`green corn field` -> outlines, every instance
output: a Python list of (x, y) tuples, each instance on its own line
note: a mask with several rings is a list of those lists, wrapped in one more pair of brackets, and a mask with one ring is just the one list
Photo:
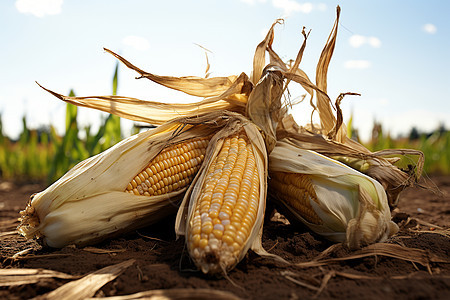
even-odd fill
[[(52, 125), (48, 129), (42, 130), (30, 129), (25, 118), (23, 118), (23, 129), (18, 140), (14, 141), (3, 133), (2, 119), (0, 115), (0, 178), (7, 179), (29, 181), (46, 181), (50, 183), (54, 182), (77, 163), (89, 157), (99, 153), (114, 145), (122, 139), (120, 123), (120, 118), (111, 114), (102, 120), (97, 132), (93, 132), (90, 126), (80, 128), (77, 119), (78, 108), (71, 104), (66, 104), (65, 131), (62, 136), (57, 134), (55, 129)], [(112, 94), (117, 95), (118, 77), (118, 65), (116, 65), (112, 85)], [(75, 96), (74, 91), (70, 91), (70, 96)], [(83, 133), (84, 138), (80, 139), (81, 133)]]
[[(92, 132), (90, 125), (81, 129), (77, 121), (77, 107), (71, 104), (66, 104), (65, 131), (62, 136), (57, 134), (55, 128), (51, 126), (44, 130), (29, 129), (25, 116), (22, 120), (23, 129), (18, 140), (13, 140), (3, 133), (2, 119), (0, 114), (0, 179), (4, 180), (35, 181), (45, 181), (49, 184), (54, 182), (77, 163), (89, 157), (99, 153), (114, 145), (122, 139), (120, 123), (120, 118), (111, 114), (103, 119), (97, 132)], [(441, 128), (431, 133), (422, 133), (414, 132), (415, 134), (405, 138), (392, 138), (389, 134), (385, 134), (379, 124), (375, 124), (373, 132), (377, 133), (364, 145), (373, 152), (382, 149), (415, 149), (420, 150), (425, 154), (424, 174), (450, 174), (450, 131)], [(116, 65), (112, 83), (112, 94), (116, 96), (118, 83), (118, 65)], [(355, 137), (356, 130), (352, 128), (352, 117), (347, 123), (348, 135)], [(407, 157), (411, 162), (400, 161), (399, 164), (407, 165), (418, 159), (413, 157)], [(70, 96), (75, 96), (75, 91), (70, 91)], [(133, 128), (135, 134), (139, 128)]]

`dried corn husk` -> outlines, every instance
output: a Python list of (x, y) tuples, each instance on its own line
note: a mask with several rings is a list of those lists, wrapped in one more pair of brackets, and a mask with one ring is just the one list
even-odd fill
[(121, 61), (124, 65), (140, 74), (140, 78), (146, 78), (156, 83), (160, 84), (169, 88), (181, 91), (192, 96), (205, 97), (205, 98), (218, 96), (226, 92), (237, 80), (238, 76), (233, 75), (226, 77), (219, 77), (205, 78), (193, 76), (180, 77), (164, 76), (156, 75), (142, 70), (125, 59), (121, 56), (108, 49), (104, 48), (105, 51), (111, 54)]
[(203, 125), (197, 118), (185, 118), (170, 122), (155, 129), (137, 134), (122, 141), (109, 149), (78, 164), (57, 181), (45, 190), (34, 195), (23, 212), (19, 232), (27, 238), (41, 238), (46, 245), (53, 247), (62, 247), (69, 244), (81, 245), (94, 243), (111, 236), (156, 222), (171, 213), (175, 212), (186, 188), (155, 196), (138, 196), (124, 192), (127, 186), (137, 173), (141, 170), (163, 149), (172, 144), (203, 136), (209, 136), (220, 128), (221, 119), (215, 121), (214, 116), (208, 119), (212, 123)]
[(270, 153), (275, 146), (276, 142), (276, 129), (284, 114), (281, 104), (281, 98), (283, 94), (283, 79), (279, 71), (266, 71), (262, 78), (256, 85), (249, 97), (246, 112), (247, 115), (259, 128), (263, 130), (264, 134), (267, 151)]
[[(377, 181), (341, 163), (309, 150), (304, 150), (288, 142), (279, 141), (269, 157), (269, 172), (284, 172), (298, 174), (306, 174), (312, 181), (315, 192), (317, 196), (317, 201), (311, 198), (310, 203), (316, 213), (322, 221), (321, 224), (314, 224), (308, 221), (297, 211), (276, 193), (271, 193), (274, 197), (285, 205), (296, 218), (304, 223), (312, 230), (336, 242), (344, 242), (349, 248), (358, 248), (365, 245), (383, 241), (398, 231), (397, 225), (391, 221), (391, 216), (385, 191)], [(269, 180), (269, 191), (271, 191)]]

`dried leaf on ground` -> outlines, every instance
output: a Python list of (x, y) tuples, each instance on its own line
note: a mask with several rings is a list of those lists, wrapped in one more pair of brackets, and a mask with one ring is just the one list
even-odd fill
[(332, 246), (324, 251), (326, 255), (319, 255), (319, 257), (311, 261), (296, 264), (296, 266), (304, 268), (321, 266), (343, 261), (344, 261), (372, 256), (385, 256), (395, 258), (420, 264), (427, 267), (433, 262), (450, 263), (450, 259), (446, 258), (443, 258), (422, 249), (410, 248), (394, 244), (380, 243), (376, 243), (368, 246), (358, 251), (356, 251), (347, 256), (332, 258), (323, 258), (336, 249), (337, 244)]
[(135, 261), (134, 258), (121, 263), (103, 268), (87, 275), (78, 280), (70, 282), (42, 296), (35, 298), (38, 299), (44, 299), (49, 300), (53, 299), (57, 300), (62, 299), (70, 299), (75, 300), (80, 299), (85, 299), (94, 295), (102, 286), (118, 277), (125, 269), (132, 265)]
[(0, 269), (0, 287), (13, 286), (31, 284), (37, 283), (43, 279), (48, 278), (72, 279), (80, 277), (78, 276), (71, 275), (56, 271), (43, 269)]
[(168, 299), (177, 300), (189, 300), (193, 299), (200, 300), (204, 299), (207, 300), (211, 299), (220, 300), (235, 300), (242, 299), (229, 292), (219, 290), (207, 289), (203, 289), (179, 288), (181, 289), (161, 290), (151, 290), (129, 295), (108, 297), (100, 298), (89, 298), (92, 300), (97, 299), (120, 300), (150, 299), (153, 300), (164, 300)]

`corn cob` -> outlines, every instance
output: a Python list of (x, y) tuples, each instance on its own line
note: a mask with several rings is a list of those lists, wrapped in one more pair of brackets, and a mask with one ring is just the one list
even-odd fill
[(187, 239), (191, 255), (203, 268), (207, 272), (215, 267), (209, 265), (210, 261), (223, 261), (227, 264), (233, 264), (249, 235), (256, 218), (259, 201), (259, 182), (254, 155), (246, 137), (241, 135), (226, 138), (220, 152), (209, 169), (206, 181), (201, 192), (200, 199), (197, 203), (191, 225), (192, 231), (189, 232)]
[(126, 191), (133, 194), (138, 195), (151, 196), (164, 194), (179, 190), (189, 185), (199, 169), (203, 161), (206, 150), (210, 137), (202, 137), (193, 139), (167, 147), (159, 154), (138, 174), (134, 178), (127, 186)]
[(304, 219), (310, 223), (319, 225), (323, 224), (323, 222), (314, 210), (311, 204), (311, 201), (317, 202), (317, 196), (313, 186), (312, 181), (307, 175), (284, 172), (270, 172), (270, 185), (277, 193), (279, 197), (283, 199), (297, 211), (300, 212)]
[[(215, 144), (211, 141), (210, 149), (200, 176), (185, 196), (185, 201), (190, 201), (188, 214), (185, 218), (186, 230), (180, 233), (186, 235), (187, 248), (195, 264), (205, 273), (213, 274), (227, 271), (234, 267), (244, 256), (250, 247), (261, 253), (260, 238), (265, 205), (266, 185), (266, 160), (264, 142), (255, 125), (247, 123), (248, 130), (243, 129), (219, 139)], [(178, 214), (183, 214), (183, 208), (188, 204), (182, 204)]]
[[(53, 247), (63, 247), (69, 244), (85, 245), (95, 243), (113, 235), (151, 224), (176, 211), (179, 201), (203, 162), (207, 144), (216, 129), (205, 126), (182, 126), (185, 130), (179, 130), (181, 124), (169, 123), (152, 130), (143, 132), (124, 140), (106, 151), (81, 162), (46, 190), (35, 195), (23, 212), (19, 232), (27, 238), (41, 238), (44, 244)], [(142, 171), (136, 175), (138, 169)]]
[(315, 152), (301, 149), (290, 143), (279, 141), (269, 157), (269, 190), (273, 197), (285, 205), (296, 218), (306, 224), (309, 228), (335, 242), (343, 242), (350, 248), (358, 248), (364, 245), (384, 241), (398, 230), (398, 226), (392, 222), (386, 194), (381, 184), (369, 177), (341, 163), (321, 155)]

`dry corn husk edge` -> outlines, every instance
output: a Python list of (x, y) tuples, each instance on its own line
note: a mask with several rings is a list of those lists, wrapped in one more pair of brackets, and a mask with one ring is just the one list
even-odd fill
[(230, 121), (223, 112), (214, 112), (203, 116), (185, 117), (174, 120), (154, 129), (131, 136), (105, 151), (81, 162), (69, 171), (57, 181), (45, 190), (32, 196), (25, 210), (21, 212), (21, 222), (17, 231), (27, 238), (38, 238), (45, 244), (52, 247), (63, 247), (69, 244), (83, 245), (92, 244), (113, 236), (141, 227), (149, 225), (176, 211), (186, 189), (182, 189), (158, 196), (138, 196), (124, 192), (127, 185), (161, 150), (170, 145), (202, 136), (210, 136), (226, 125)]
[(256, 85), (249, 97), (246, 111), (246, 115), (260, 128), (262, 129), (265, 135), (265, 141), (268, 153), (270, 153), (275, 146), (277, 138), (276, 135), (276, 129), (284, 113), (281, 106), (281, 99), (283, 92), (283, 79), (280, 73), (281, 72), (271, 71), (265, 73), (260, 81)]
[[(329, 98), (324, 96), (324, 94), (320, 93), (317, 96), (317, 107), (319, 114), (321, 124), (321, 128), (325, 131), (330, 139), (342, 142), (346, 139), (346, 129), (338, 123), (332, 111)], [(337, 36), (340, 13), (340, 7), (337, 5), (336, 14), (336, 19), (329, 37), (319, 59), (316, 69), (316, 86), (326, 94), (327, 92), (327, 77), (328, 67), (334, 51)]]
[(205, 113), (223, 110), (233, 111), (242, 113), (244, 112), (247, 99), (247, 95), (243, 93), (243, 89), (249, 87), (249, 82), (247, 77), (243, 72), (234, 82), (230, 83), (227, 90), (222, 93), (218, 93), (213, 97), (196, 102), (187, 104), (167, 103), (145, 100), (141, 100), (136, 98), (121, 96), (101, 96), (71, 97), (60, 94), (50, 90), (44, 87), (38, 83), (39, 86), (59, 99), (72, 104), (83, 107), (91, 108), (110, 113), (134, 121), (157, 125), (161, 125), (170, 120), (181, 117), (186, 116), (200, 115)]
[(260, 195), (258, 213), (255, 223), (247, 240), (234, 265), (228, 266), (223, 266), (222, 270), (225, 272), (233, 268), (237, 263), (243, 259), (249, 249), (262, 256), (273, 258), (281, 262), (286, 263), (282, 258), (276, 255), (268, 253), (262, 246), (262, 241), (263, 225), (267, 192), (268, 156), (264, 140), (258, 127), (244, 117), (237, 114), (230, 113), (233, 117), (229, 125), (220, 130), (211, 140), (206, 153), (204, 162), (197, 175), (186, 192), (177, 214), (175, 225), (175, 229), (177, 236), (186, 236), (193, 213), (199, 199), (201, 188), (205, 182), (208, 169), (217, 155), (225, 138), (238, 132), (243, 129), (251, 143), (256, 160), (256, 165), (260, 180)]
[[(311, 96), (311, 102), (315, 90), (319, 93), (324, 93), (311, 82), (305, 72), (298, 68), (302, 58), (308, 36), (305, 32), (303, 27), (302, 33), (304, 40), (293, 65), (289, 67), (276, 53), (272, 47), (274, 36), (274, 28), (276, 24), (281, 24), (284, 20), (278, 19), (272, 25), (264, 40), (258, 45), (255, 52), (253, 64), (252, 81), (255, 86), (248, 99), (246, 110), (246, 115), (265, 132), (268, 151), (270, 153), (275, 145), (277, 139), (276, 134), (276, 129), (278, 124), (287, 112), (287, 108), (291, 103), (283, 104), (282, 99), (290, 81), (289, 75), (294, 76), (302, 86)], [(267, 51), (271, 62), (266, 66), (265, 59), (266, 61), (265, 53)]]

